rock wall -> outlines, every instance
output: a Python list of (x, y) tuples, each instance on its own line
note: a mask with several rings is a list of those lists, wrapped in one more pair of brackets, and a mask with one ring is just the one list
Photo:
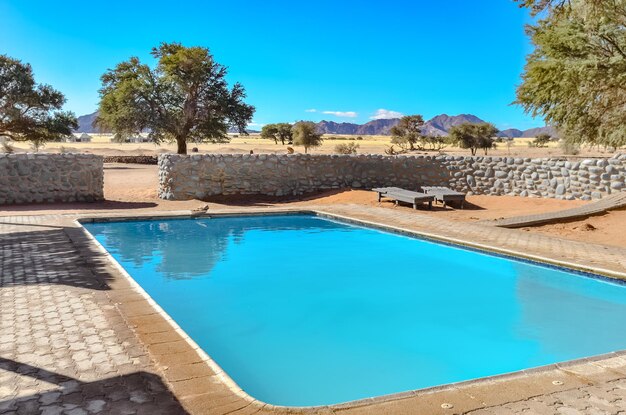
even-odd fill
[(185, 156), (170, 154), (159, 155), (160, 198), (171, 200), (204, 199), (215, 195), (258, 194), (275, 196), (296, 195), (323, 190), (345, 188), (359, 188), (368, 189), (379, 186), (395, 186), (413, 189), (429, 185), (439, 185), (474, 194), (511, 195), (573, 199), (591, 199), (625, 189), (626, 155), (617, 155), (611, 158), (572, 161), (546, 158), (537, 159), (504, 157), (420, 156), (344, 155), (254, 155), (208, 154)]
[(71, 154), (19, 153), (21, 154), (0, 154), (0, 205), (10, 204), (56, 202), (90, 202), (104, 199), (103, 186), (103, 157), (86, 154)]

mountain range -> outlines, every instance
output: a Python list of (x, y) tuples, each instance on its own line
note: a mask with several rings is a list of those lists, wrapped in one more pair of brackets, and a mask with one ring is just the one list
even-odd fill
[[(326, 134), (367, 135), (389, 135), (392, 127), (398, 124), (399, 119), (381, 119), (368, 122), (364, 124), (346, 123), (347, 122), (339, 123), (331, 121), (321, 121), (317, 123), (318, 132)], [(452, 116), (445, 114), (441, 114), (427, 121), (422, 128), (422, 133), (426, 135), (441, 136), (446, 136), (452, 127), (465, 123), (481, 123), (486, 122), (473, 114), (463, 114)], [(513, 128), (499, 131), (498, 136), (511, 138), (526, 137), (534, 137), (539, 134), (546, 133), (556, 137), (556, 130), (551, 127), (548, 126), (521, 130)]]
[[(317, 131), (324, 134), (357, 135), (389, 135), (392, 127), (398, 124), (399, 119), (379, 119), (370, 121), (364, 124), (360, 124), (343, 122), (339, 123), (332, 121), (321, 121), (317, 123)], [(425, 122), (422, 131), (425, 135), (446, 136), (452, 127), (463, 123), (479, 123), (486, 122), (474, 115), (470, 114), (463, 114), (452, 116), (445, 114), (440, 114)], [(547, 126), (522, 130), (512, 128), (501, 131), (497, 134), (502, 137), (514, 138), (523, 137), (534, 137), (539, 134), (544, 133), (556, 136), (556, 131), (551, 127)], [(79, 127), (76, 132), (95, 133), (99, 132), (92, 124), (98, 112), (96, 112), (78, 117), (78, 121)], [(256, 133), (259, 131), (251, 130), (246, 130), (250, 133)]]

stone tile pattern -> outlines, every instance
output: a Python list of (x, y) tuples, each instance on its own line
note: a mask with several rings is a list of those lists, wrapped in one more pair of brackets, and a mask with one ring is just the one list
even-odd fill
[[(60, 227), (45, 227), (39, 217), (30, 221), (13, 219), (16, 225), (0, 225), (0, 414), (77, 414), (186, 413), (156, 372), (148, 354), (108, 296), (106, 282), (95, 277), (72, 247), (70, 240)], [(3, 218), (0, 222), (6, 223), (9, 218)]]
[(396, 186), (416, 190), (420, 186), (444, 185), (459, 191), (476, 194), (510, 195), (590, 200), (626, 189), (626, 153), (608, 158), (569, 161), (564, 159), (496, 157), (344, 155), (266, 155), (203, 154), (187, 156), (165, 154), (159, 156), (160, 197), (169, 200), (203, 199), (214, 195), (257, 194), (274, 196), (297, 195), (323, 190), (343, 188), (370, 188), (382, 186)]
[(0, 205), (7, 204), (57, 202), (90, 202), (104, 199), (103, 180), (103, 160), (100, 156), (85, 154), (71, 154), (21, 153), (17, 154), (0, 154)]

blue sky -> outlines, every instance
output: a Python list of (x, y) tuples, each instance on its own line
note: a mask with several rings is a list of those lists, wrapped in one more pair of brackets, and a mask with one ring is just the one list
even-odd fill
[(524, 33), (524, 24), (529, 22), (528, 13), (511, 0), (428, 0), (371, 2), (361, 1), (142, 1), (46, 1), (0, 0), (0, 52), (32, 64), (37, 81), (51, 84), (66, 95), (68, 109), (80, 115), (94, 111), (97, 107), (101, 73), (133, 55), (150, 62), (149, 50), (163, 40), (209, 47), (218, 62), (229, 67), (229, 80), (242, 82), (248, 93), (248, 102), (256, 106), (255, 124), (306, 119), (317, 121), (322, 119), (363, 123), (375, 117), (389, 117), (396, 114), (422, 114), (426, 119), (438, 114), (472, 113), (504, 129), (512, 127), (523, 129), (544, 124), (525, 115), (519, 107), (512, 105), (526, 56), (532, 49)]

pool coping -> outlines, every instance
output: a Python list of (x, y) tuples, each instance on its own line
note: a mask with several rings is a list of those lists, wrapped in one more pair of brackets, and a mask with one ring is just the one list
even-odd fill
[[(175, 211), (164, 214), (114, 215), (105, 214), (81, 215), (73, 221), (94, 245), (97, 249), (131, 286), (154, 310), (187, 344), (214, 373), (228, 390), (251, 405), (258, 405), (262, 408), (275, 409), (313, 411), (327, 408), (333, 410), (342, 410), (396, 401), (408, 398), (434, 394), (438, 392), (451, 391), (469, 387), (490, 385), (497, 381), (510, 381), (528, 376), (548, 374), (555, 370), (565, 371), (569, 368), (619, 357), (626, 359), (626, 349), (495, 375), (417, 389), (327, 405), (303, 406), (293, 406), (275, 405), (258, 400), (242, 389), (178, 324), (132, 277), (122, 266), (83, 225), (83, 223), (192, 219), (250, 216), (264, 216), (308, 214), (359, 226), (366, 227), (479, 252), (561, 269), (589, 277), (626, 285), (626, 273), (619, 272), (519, 252), (512, 250), (395, 226), (347, 216), (319, 209), (273, 208), (253, 211), (247, 210), (226, 211), (202, 214), (191, 214), (187, 211)], [(552, 385), (561, 386), (558, 381), (554, 380)], [(532, 396), (521, 396), (516, 400), (521, 400)]]

